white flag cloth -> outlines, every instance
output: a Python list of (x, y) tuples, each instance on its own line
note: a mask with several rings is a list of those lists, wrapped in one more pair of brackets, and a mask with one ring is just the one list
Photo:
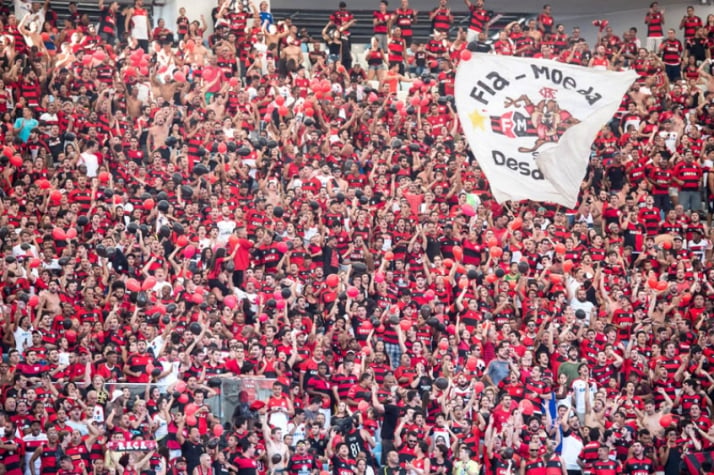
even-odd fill
[(637, 76), (634, 71), (620, 72), (607, 71), (565, 64), (551, 60), (511, 57), (480, 53), (474, 53), (470, 60), (462, 61), (457, 71), (455, 83), (455, 99), (461, 124), (469, 144), (481, 168), (490, 182), (492, 193), (498, 202), (526, 199), (553, 202), (571, 208), (575, 206), (581, 183), (586, 173), (592, 144), (599, 130), (614, 115), (624, 95)]

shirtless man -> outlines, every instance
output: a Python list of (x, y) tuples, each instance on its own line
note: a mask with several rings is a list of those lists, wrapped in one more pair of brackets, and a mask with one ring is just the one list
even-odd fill
[(154, 126), (150, 127), (147, 139), (147, 150), (152, 151), (164, 144), (165, 141), (168, 136), (174, 112), (173, 107), (165, 107), (156, 113)]
[(40, 299), (37, 310), (37, 315), (41, 315), (45, 312), (54, 316), (61, 314), (61, 304), (59, 294), (60, 286), (57, 280), (53, 279), (49, 283), (47, 290), (40, 292), (39, 299)]
[(268, 459), (272, 459), (273, 455), (281, 455), (283, 462), (287, 461), (289, 458), (289, 452), (288, 447), (283, 440), (282, 430), (279, 428), (271, 428), (267, 421), (267, 415), (263, 415), (263, 430), (265, 443), (268, 456)]
[(660, 411), (656, 411), (656, 407), (653, 399), (649, 399), (644, 402), (644, 411), (635, 410), (638, 417), (638, 424), (643, 427), (649, 430), (651, 434), (657, 437), (662, 437), (664, 434), (664, 430), (660, 424), (660, 420), (663, 415), (669, 413), (671, 409), (671, 401), (665, 400)]
[(138, 96), (139, 92), (138, 88), (136, 86), (132, 86), (129, 94), (126, 96), (127, 110), (128, 115), (133, 119), (138, 118), (141, 114), (142, 103)]
[(303, 64), (303, 54), (301, 49), (298, 43), (291, 42), (286, 46), (282, 48), (280, 55), (285, 64), (285, 67), (288, 72), (296, 72), (299, 67)]

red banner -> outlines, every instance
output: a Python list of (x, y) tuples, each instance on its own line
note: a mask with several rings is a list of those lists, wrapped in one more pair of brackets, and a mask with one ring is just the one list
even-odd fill
[(111, 441), (106, 444), (107, 449), (120, 452), (141, 451), (149, 451), (154, 450), (158, 447), (154, 440), (131, 440), (129, 441)]

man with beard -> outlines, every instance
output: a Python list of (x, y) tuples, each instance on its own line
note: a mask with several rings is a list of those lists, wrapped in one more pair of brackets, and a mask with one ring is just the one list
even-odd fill
[[(64, 431), (60, 434), (55, 427), (50, 427), (47, 431), (47, 441), (38, 447), (34, 452), (30, 458), (28, 465), (30, 475), (47, 474), (56, 473), (59, 468), (59, 459), (65, 454), (65, 450), (69, 444), (70, 440), (70, 434)], [(39, 458), (41, 466), (39, 473), (35, 467), (35, 463)]]
[(39, 294), (40, 300), (38, 305), (37, 314), (40, 315), (44, 312), (53, 315), (57, 315), (61, 313), (61, 303), (59, 293), (60, 287), (59, 283), (55, 278), (49, 282), (48, 288)]
[(291, 457), (287, 465), (287, 470), (289, 475), (307, 475), (317, 470), (317, 464), (314, 456), (308, 453), (307, 449), (307, 445), (305, 441), (298, 441), (296, 445), (296, 451)]
[(150, 373), (147, 369), (150, 363), (153, 363), (153, 358), (147, 351), (147, 342), (144, 340), (140, 340), (137, 344), (138, 351), (129, 356), (124, 367), (124, 373), (126, 376), (127, 382), (136, 383), (145, 383), (149, 382)]
[(581, 468), (578, 463), (578, 459), (584, 445), (581, 430), (579, 417), (569, 411), (565, 411), (560, 421), (560, 428), (562, 432), (562, 447), (561, 454), (567, 471), (569, 475), (575, 475), (581, 473)]
[(635, 441), (632, 445), (632, 456), (625, 461), (622, 468), (622, 473), (629, 475), (648, 475), (654, 473), (654, 461), (644, 455), (644, 447), (640, 441)]
[(554, 439), (550, 438), (546, 442), (546, 451), (543, 457), (546, 464), (546, 475), (567, 475), (565, 465), (561, 457), (555, 452), (558, 445), (558, 441)]

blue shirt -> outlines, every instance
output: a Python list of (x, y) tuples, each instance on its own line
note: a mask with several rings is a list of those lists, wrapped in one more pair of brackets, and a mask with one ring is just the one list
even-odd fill
[(268, 11), (261, 11), (259, 15), (260, 15), (260, 21), (261, 25), (270, 25), (274, 24), (274, 19), (272, 13)]
[(39, 122), (35, 119), (30, 119), (18, 118), (14, 124), (14, 128), (19, 129), (18, 135), (22, 140), (24, 144), (28, 141), (31, 131), (39, 126)]

